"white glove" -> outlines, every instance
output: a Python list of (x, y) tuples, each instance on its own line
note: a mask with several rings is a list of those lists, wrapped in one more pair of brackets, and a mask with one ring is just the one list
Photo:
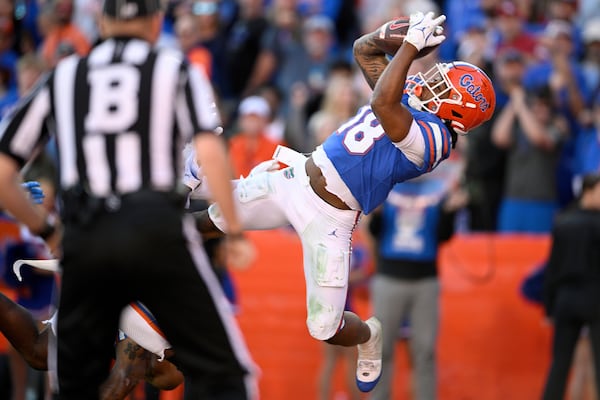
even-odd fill
[(190, 199), (200, 199), (207, 200), (212, 198), (212, 194), (206, 182), (201, 168), (198, 164), (196, 160), (194, 151), (183, 152), (186, 156), (182, 181), (191, 191), (189, 195)]
[(186, 149), (184, 152), (185, 159), (184, 170), (182, 181), (187, 186), (193, 191), (197, 189), (201, 186), (203, 178), (202, 174), (201, 169), (196, 160), (194, 151), (190, 149)]
[(445, 40), (445, 36), (440, 33), (444, 30), (440, 25), (444, 22), (446, 18), (446, 16), (442, 14), (433, 20), (434, 13), (429, 11), (426, 15), (421, 12), (417, 12), (410, 15), (409, 26), (404, 40), (411, 44), (419, 51), (426, 47), (430, 47), (438, 45)]

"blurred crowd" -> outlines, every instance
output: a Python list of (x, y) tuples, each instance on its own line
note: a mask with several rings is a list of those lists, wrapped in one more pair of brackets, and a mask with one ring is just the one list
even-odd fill
[[(498, 100), (495, 118), (461, 140), (458, 149), (464, 165), (461, 187), (470, 195), (460, 228), (477, 231), (548, 232), (553, 214), (573, 200), (579, 175), (598, 169), (600, 162), (598, 132), (600, 124), (600, 5), (595, 0), (354, 0), (172, 0), (165, 4), (166, 19), (159, 45), (176, 47), (209, 76), (217, 93), (236, 175), (244, 175), (259, 161), (269, 157), (276, 144), (283, 144), (306, 153), (370, 98), (370, 91), (352, 60), (352, 43), (361, 33), (374, 30), (393, 16), (408, 15), (417, 9), (447, 14), (445, 31), (448, 38), (437, 51), (419, 61), (416, 70), (438, 61), (464, 60), (480, 66), (494, 79)], [(85, 55), (101, 36), (96, 22), (101, 0), (0, 0), (0, 115), (4, 115), (34, 83), (37, 77), (61, 58), (74, 52)]]
[[(269, 158), (279, 143), (307, 153), (369, 101), (371, 91), (352, 59), (352, 44), (363, 33), (372, 31), (393, 17), (428, 10), (446, 14), (445, 34), (449, 38), (435, 51), (414, 63), (414, 71), (425, 70), (438, 61), (464, 60), (485, 69), (496, 87), (497, 103), (494, 118), (458, 140), (452, 163), (460, 166), (456, 185), (466, 198), (456, 225), (456, 230), (498, 232), (550, 233), (555, 214), (574, 201), (583, 174), (600, 171), (600, 1), (594, 0), (169, 0), (165, 5), (166, 18), (159, 45), (178, 48), (210, 78), (217, 95), (235, 176), (245, 175), (260, 162)], [(96, 22), (102, 0), (0, 0), (0, 116), (4, 116), (35, 83), (37, 78), (70, 53), (86, 54), (101, 38)]]

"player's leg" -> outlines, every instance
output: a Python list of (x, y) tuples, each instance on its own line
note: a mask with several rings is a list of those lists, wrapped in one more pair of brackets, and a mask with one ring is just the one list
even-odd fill
[(296, 215), (290, 218), (297, 231), (301, 233), (307, 297), (307, 326), (312, 337), (335, 345), (348, 346), (358, 345), (357, 383), (361, 391), (370, 391), (378, 381), (381, 371), (381, 326), (378, 320), (373, 317), (366, 321), (349, 311), (344, 311), (347, 293), (350, 262), (351, 236), (358, 219), (358, 212), (336, 209), (328, 205), (315, 195), (313, 191), (307, 190), (307, 195), (296, 204)]
[[(286, 185), (282, 185), (287, 170), (272, 172), (263, 172), (238, 181), (233, 194), (238, 216), (244, 230), (267, 230), (282, 227), (289, 224), (284, 211), (282, 207), (284, 203), (285, 192), (281, 192)], [(209, 238), (227, 231), (227, 226), (220, 212), (218, 204), (214, 203), (205, 211), (193, 213), (195, 217), (197, 228), (205, 237)]]
[(171, 362), (164, 360), (159, 362), (157, 356), (144, 348), (130, 338), (126, 337), (118, 341), (115, 347), (115, 360), (109, 376), (102, 386), (101, 391), (101, 399), (123, 399), (141, 382), (145, 380), (153, 386), (163, 390), (172, 390), (183, 382), (183, 375)]

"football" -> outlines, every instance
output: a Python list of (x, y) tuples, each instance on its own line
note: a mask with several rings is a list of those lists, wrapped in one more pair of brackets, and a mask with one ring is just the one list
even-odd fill
[[(393, 57), (402, 44), (408, 30), (410, 17), (406, 16), (401, 16), (384, 24), (377, 30), (377, 34), (373, 39), (377, 47), (388, 55)], [(439, 45), (423, 48), (418, 54), (416, 58), (420, 58), (425, 56), (435, 50)]]

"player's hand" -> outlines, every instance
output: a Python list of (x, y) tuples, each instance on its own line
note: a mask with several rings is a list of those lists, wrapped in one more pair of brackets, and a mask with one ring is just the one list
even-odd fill
[(193, 191), (200, 187), (203, 182), (203, 177), (201, 169), (196, 160), (194, 152), (191, 152), (187, 155), (184, 166), (183, 183)]
[(212, 198), (212, 193), (209, 188), (207, 182), (204, 178), (203, 170), (196, 160), (195, 153), (192, 151), (187, 155), (184, 166), (184, 172), (182, 180), (183, 184), (190, 189), (189, 198), (196, 199), (208, 200)]
[(410, 15), (410, 24), (406, 36), (405, 41), (411, 44), (419, 51), (427, 47), (437, 46), (447, 38), (443, 34), (442, 36), (443, 29), (441, 25), (446, 19), (446, 15), (441, 15), (434, 19), (434, 13), (429, 11), (426, 15), (421, 12), (417, 12)]
[(225, 247), (227, 260), (227, 264), (232, 267), (238, 269), (244, 269), (250, 266), (256, 257), (256, 251), (254, 245), (242, 234), (238, 234), (230, 235), (228, 234), (225, 239)]
[(42, 204), (45, 197), (42, 187), (38, 181), (29, 181), (22, 183), (22, 187), (29, 193), (31, 201), (35, 204)]

